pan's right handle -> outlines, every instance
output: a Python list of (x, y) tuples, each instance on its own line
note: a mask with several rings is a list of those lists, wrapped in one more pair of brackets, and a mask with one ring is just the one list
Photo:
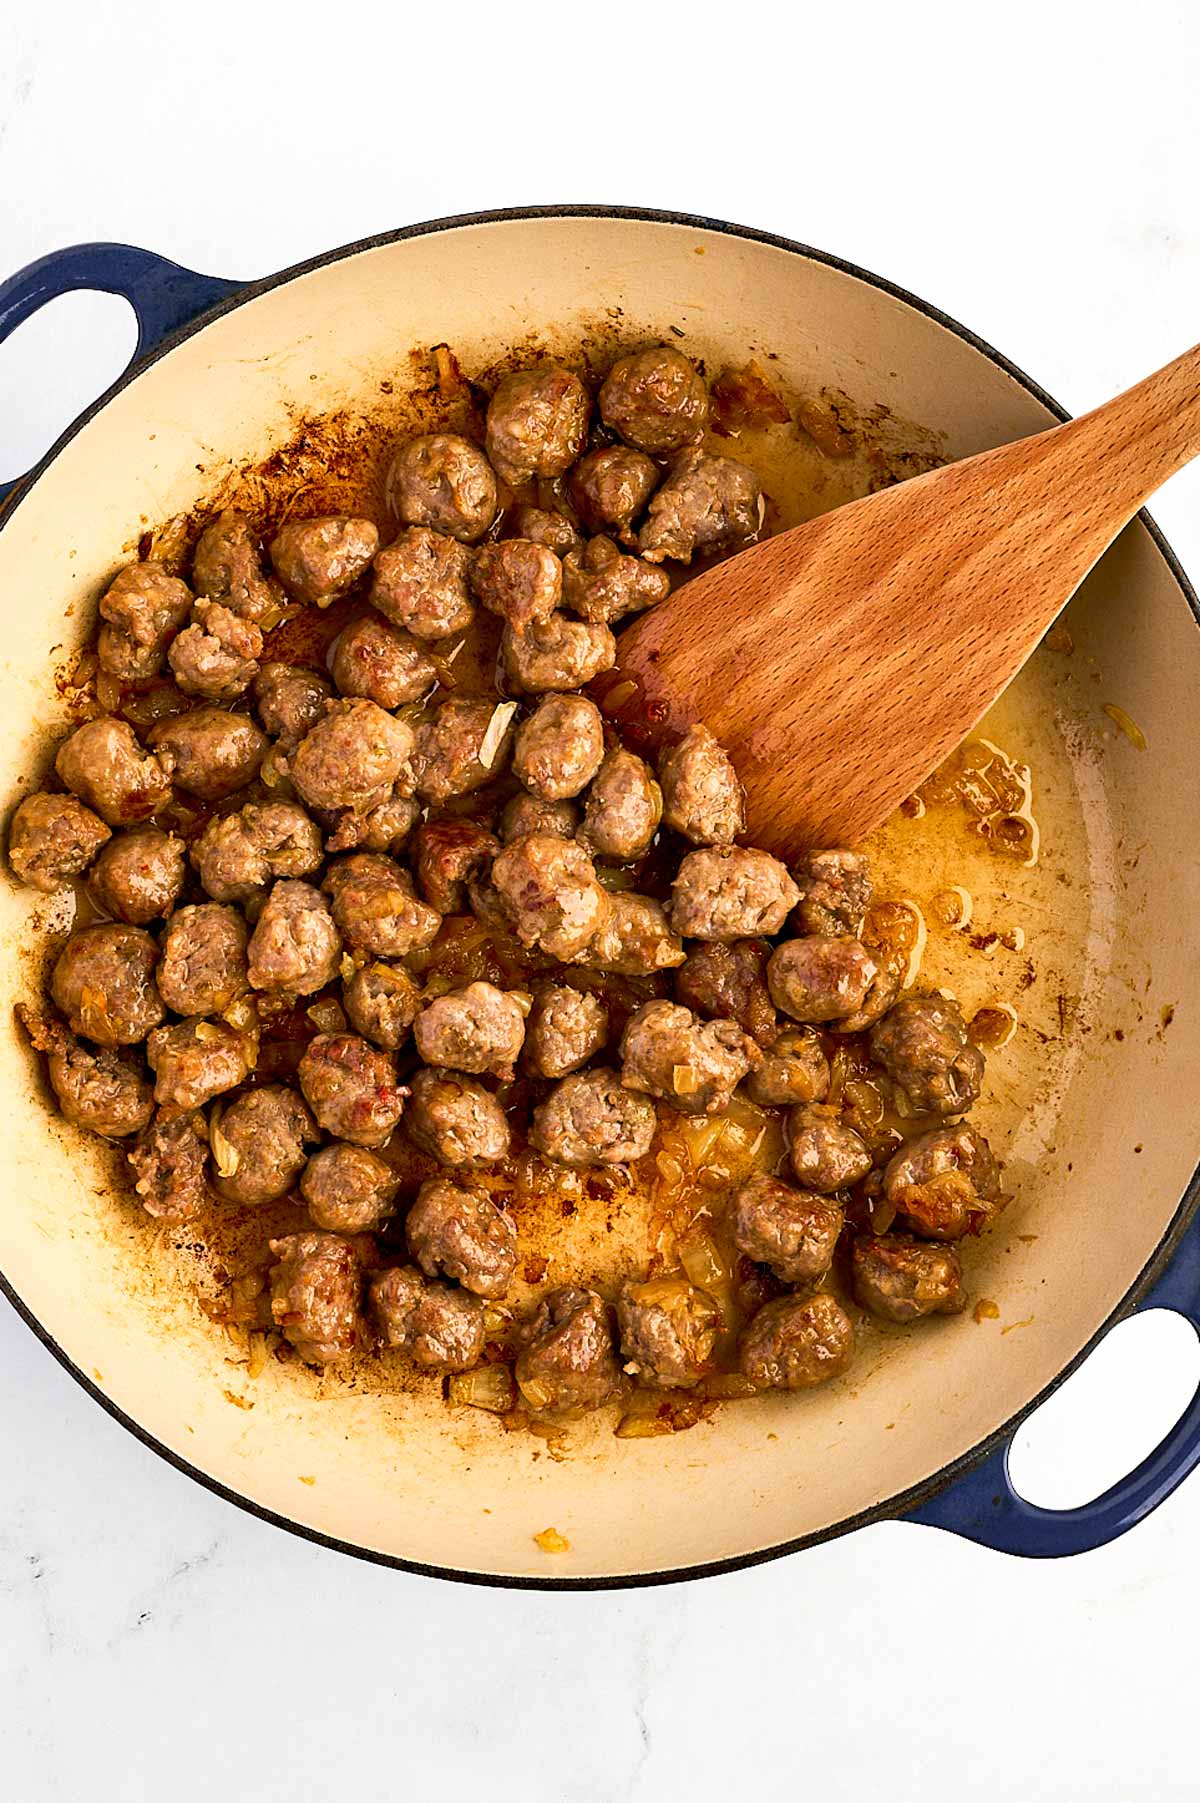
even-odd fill
[[(44, 305), (67, 292), (92, 289), (126, 298), (135, 313), (139, 334), (130, 367), (150, 353), (162, 340), (242, 289), (246, 284), (193, 272), (147, 250), (125, 244), (100, 242), (77, 245), (47, 254), (0, 283), (0, 343)], [(24, 478), (0, 484), (0, 509)]]
[[(1033, 1505), (1017, 1494), (1009, 1474), (1010, 1440), (998, 1448), (981, 1463), (906, 1514), (906, 1520), (941, 1528), (993, 1549), (1029, 1558), (1062, 1557), (1096, 1549), (1128, 1532), (1170, 1496), (1200, 1462), (1200, 1388), (1179, 1420), (1143, 1463), (1100, 1496), (1077, 1508), (1054, 1510)], [(1162, 1308), (1184, 1315), (1200, 1334), (1200, 1218), (1197, 1214), (1186, 1229), (1163, 1275), (1131, 1312)]]

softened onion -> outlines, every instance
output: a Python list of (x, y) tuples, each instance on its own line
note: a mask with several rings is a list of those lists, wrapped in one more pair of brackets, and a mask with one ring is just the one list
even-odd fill
[(223, 1178), (230, 1178), (236, 1175), (240, 1164), (240, 1155), (235, 1147), (221, 1131), (221, 1112), (214, 1109), (209, 1125), (209, 1136), (210, 1146), (217, 1174)]
[(733, 1275), (719, 1247), (709, 1233), (701, 1226), (695, 1226), (677, 1245), (679, 1262), (689, 1281), (699, 1289), (716, 1294), (730, 1284)]
[(322, 999), (306, 1010), (306, 1016), (321, 1033), (337, 1033), (345, 1030), (347, 1023), (343, 1009), (335, 997), (330, 996)]
[(508, 727), (517, 710), (517, 702), (507, 702), (496, 705), (480, 745), (477, 762), (485, 769), (491, 769)]
[(451, 1403), (478, 1408), (500, 1414), (506, 1413), (515, 1405), (515, 1387), (510, 1367), (501, 1363), (482, 1365), (467, 1372), (450, 1376), (448, 1383), (448, 1396)]

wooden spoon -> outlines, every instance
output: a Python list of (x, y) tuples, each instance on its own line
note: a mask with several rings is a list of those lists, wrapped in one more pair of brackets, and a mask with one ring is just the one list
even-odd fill
[(807, 847), (853, 844), (867, 834), (957, 746), (1014, 677), (1089, 570), (1154, 489), (1200, 451), (1200, 346), (1088, 415), (899, 484), (755, 545), (691, 581), (619, 636), (618, 670), (638, 686), (612, 685), (618, 716), (650, 718), (668, 739), (703, 720), (730, 752), (748, 793), (748, 841), (790, 856)]

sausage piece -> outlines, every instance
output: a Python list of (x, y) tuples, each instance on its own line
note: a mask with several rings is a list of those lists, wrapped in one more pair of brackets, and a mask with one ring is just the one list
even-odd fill
[(313, 807), (332, 810), (350, 808), (361, 814), (390, 799), (403, 773), (407, 777), (417, 738), (411, 727), (367, 699), (359, 698), (330, 702), (322, 719), (308, 732), (288, 760), (288, 772), (301, 798)]
[(741, 1184), (734, 1197), (730, 1215), (734, 1242), (739, 1251), (758, 1263), (767, 1264), (784, 1283), (798, 1286), (815, 1284), (830, 1268), (843, 1224), (842, 1209), (822, 1196), (800, 1190), (759, 1172)]
[(167, 1007), (184, 1016), (220, 1015), (248, 990), (247, 952), (248, 936), (247, 923), (236, 908), (214, 904), (203, 904), (178, 909), (168, 922), (162, 941), (162, 953), (157, 972), (158, 990)]
[(171, 795), (171, 761), (143, 751), (130, 726), (124, 721), (107, 715), (80, 725), (60, 747), (55, 760), (55, 771), (64, 784), (111, 828), (142, 821), (167, 804)]
[(193, 1220), (212, 1199), (207, 1180), (208, 1141), (202, 1130), (203, 1118), (191, 1113), (168, 1117), (158, 1114), (140, 1133), (128, 1157), (134, 1176), (133, 1188), (146, 1214), (172, 1224)]
[(833, 1295), (821, 1292), (807, 1297), (785, 1296), (766, 1304), (748, 1323), (739, 1340), (739, 1368), (752, 1382), (764, 1388), (807, 1389), (845, 1372), (854, 1354), (854, 1327)]
[(763, 1045), (763, 1061), (746, 1081), (746, 1092), (752, 1101), (762, 1106), (789, 1106), (825, 1101), (830, 1085), (830, 1066), (817, 1035), (809, 1028), (785, 1026), (769, 1041)]
[(394, 794), (362, 814), (350, 808), (334, 812), (334, 829), (326, 839), (326, 849), (330, 854), (357, 849), (380, 854), (394, 853), (402, 847), (420, 817), (420, 805), (411, 797)]
[(426, 1064), (476, 1074), (491, 1072), (510, 1082), (525, 1036), (525, 1018), (530, 1003), (526, 994), (507, 994), (488, 982), (476, 981), (459, 990), (430, 1000), (416, 1018), (413, 1030), (418, 1053)]
[(214, 1187), (225, 1200), (244, 1205), (260, 1205), (278, 1200), (294, 1188), (306, 1164), (305, 1147), (319, 1138), (313, 1118), (300, 1096), (290, 1087), (274, 1084), (243, 1092), (218, 1114), (215, 1110), (210, 1128)]
[(618, 1393), (621, 1383), (608, 1307), (597, 1293), (565, 1285), (544, 1296), (524, 1333), (524, 1344), (515, 1365), (516, 1380), (524, 1403), (537, 1414), (570, 1409), (590, 1410), (602, 1406)]
[(812, 935), (782, 942), (772, 954), (766, 972), (772, 1001), (781, 1011), (804, 1023), (820, 1023), (846, 1019), (860, 1009), (879, 970), (873, 957), (860, 940), (842, 936)]
[(149, 743), (169, 765), (174, 783), (202, 800), (220, 800), (255, 779), (269, 745), (266, 737), (247, 715), (205, 705), (157, 723), (148, 734)]
[(607, 1040), (609, 1023), (607, 1009), (596, 995), (563, 985), (551, 985), (537, 993), (527, 1022), (523, 1053), (524, 1066), (532, 1076), (558, 1080), (576, 1070), (602, 1049)]
[(415, 1144), (447, 1166), (469, 1168), (496, 1163), (508, 1154), (510, 1136), (508, 1121), (502, 1106), (492, 1094), (470, 1079), (448, 1070), (421, 1068), (412, 1077), (411, 1101), (406, 1116), (406, 1129)]
[(516, 537), (529, 540), (555, 552), (561, 557), (571, 550), (581, 547), (584, 541), (574, 524), (563, 513), (530, 505), (520, 505), (512, 512), (506, 523)]
[(278, 584), (265, 575), (260, 542), (248, 518), (238, 510), (226, 509), (203, 530), (194, 555), (193, 574), (196, 590), (202, 596), (225, 603), (242, 618), (261, 624), (283, 606), (283, 596)]
[(809, 1104), (792, 1108), (787, 1116), (785, 1130), (793, 1173), (802, 1187), (823, 1194), (850, 1187), (868, 1174), (872, 1164), (870, 1152), (860, 1136), (841, 1122), (836, 1111), (819, 1104)]
[(457, 636), (471, 625), (475, 612), (468, 587), (471, 554), (457, 539), (418, 525), (406, 530), (376, 556), (370, 602), (388, 621), (422, 641), (435, 641)]
[(501, 652), (507, 678), (514, 688), (525, 693), (577, 690), (611, 667), (616, 661), (616, 642), (610, 629), (602, 623), (590, 624), (557, 613), (544, 623), (535, 623), (520, 635), (507, 625), (502, 636)]
[(358, 969), (343, 989), (342, 1000), (349, 1022), (358, 1033), (387, 1050), (396, 1050), (407, 1037), (420, 1006), (420, 991), (412, 977), (402, 967), (373, 962)]
[(644, 1157), (652, 1144), (657, 1121), (653, 1104), (623, 1086), (617, 1071), (600, 1067), (566, 1076), (533, 1113), (529, 1143), (549, 1160), (576, 1168), (622, 1164)]
[(384, 1346), (404, 1350), (420, 1368), (444, 1372), (464, 1372), (478, 1364), (484, 1353), (486, 1337), (485, 1312), (480, 1298), (450, 1285), (426, 1280), (413, 1266), (394, 1267), (376, 1275), (369, 1284), (369, 1306)]
[(668, 477), (653, 497), (637, 539), (638, 549), (647, 563), (656, 564), (669, 558), (687, 564), (697, 552), (723, 551), (756, 537), (762, 521), (762, 500), (759, 479), (749, 467), (729, 457), (711, 455), (694, 449), (683, 451), (672, 464)]
[(517, 1230), (511, 1218), (502, 1212), (485, 1192), (467, 1188), (447, 1179), (435, 1178), (423, 1183), (406, 1219), (405, 1228), (409, 1249), (415, 1261), (428, 1276), (446, 1275), (473, 1293), (494, 1301), (505, 1294), (514, 1275), (518, 1253)]
[(395, 453), (385, 479), (390, 510), (405, 524), (433, 528), (465, 544), (474, 544), (484, 535), (496, 515), (498, 494), (495, 475), (483, 453), (470, 441), (456, 434), (438, 433), (413, 438)]
[(40, 1016), (23, 1004), (18, 1004), (15, 1011), (36, 1050), (47, 1055), (47, 1074), (62, 1113), (70, 1123), (109, 1138), (121, 1138), (141, 1131), (150, 1120), (154, 1108), (152, 1087), (139, 1063), (120, 1051), (86, 1045), (73, 1037), (58, 1021)]
[(549, 802), (529, 794), (522, 793), (515, 796), (506, 804), (501, 817), (500, 829), (502, 841), (507, 844), (530, 833), (553, 834), (564, 839), (573, 839), (579, 820), (578, 810), (568, 801)]
[(564, 473), (579, 456), (586, 440), (592, 401), (575, 372), (550, 362), (507, 374), (499, 384), (487, 410), (486, 437), (488, 457), (511, 487), (528, 480), (532, 476), (553, 477)]
[(858, 935), (874, 896), (868, 860), (862, 853), (844, 849), (809, 851), (793, 868), (792, 874), (801, 892), (793, 927), (798, 935)]
[(110, 840), (96, 860), (88, 880), (88, 892), (96, 907), (113, 918), (131, 925), (144, 926), (171, 913), (185, 882), (184, 841), (151, 825), (144, 825), (116, 835)]
[(640, 451), (618, 444), (590, 451), (578, 461), (571, 474), (569, 489), (572, 504), (589, 532), (601, 534), (612, 531), (621, 537), (626, 536), (642, 513), (659, 480), (659, 471), (652, 459)]
[(584, 950), (609, 913), (609, 899), (597, 880), (593, 863), (582, 847), (551, 834), (534, 833), (513, 841), (496, 859), (492, 868), (492, 880), (511, 914), (517, 936), (526, 947), (537, 947), (552, 957), (566, 961)]
[(682, 860), (673, 887), (670, 915), (673, 929), (682, 936), (723, 942), (778, 933), (795, 902), (797, 891), (783, 864), (765, 851), (721, 845), (692, 851)]
[(663, 793), (643, 760), (620, 745), (605, 754), (588, 791), (579, 839), (594, 855), (626, 862), (638, 860), (648, 852), (663, 816)]
[(149, 932), (121, 924), (101, 924), (83, 928), (69, 939), (55, 963), (50, 985), (51, 998), (66, 1017), (73, 1031), (109, 1048), (139, 1043), (163, 1019), (165, 1010), (153, 977), (160, 950)]
[(258, 671), (264, 640), (259, 626), (242, 618), (222, 602), (199, 600), (195, 605), (191, 622), (170, 645), (168, 660), (177, 685), (184, 694), (226, 704), (235, 700), (249, 688)]
[(722, 1318), (712, 1298), (682, 1278), (660, 1277), (641, 1283), (623, 1282), (617, 1301), (617, 1317), (623, 1361), (644, 1382), (660, 1389), (691, 1388), (699, 1382), (710, 1359)]
[(670, 578), (665, 572), (635, 557), (622, 554), (613, 540), (605, 536), (596, 536), (582, 550), (569, 553), (563, 563), (563, 606), (585, 620), (611, 625), (629, 614), (645, 610), (666, 598), (670, 591)]
[(752, 938), (723, 942), (702, 943), (691, 950), (678, 971), (674, 984), (676, 1000), (706, 1017), (733, 1020), (761, 1045), (767, 1045), (776, 1033), (776, 1016), (767, 987), (765, 976), (769, 948), (762, 939)]
[(345, 943), (353, 949), (378, 956), (399, 958), (432, 944), (440, 928), (442, 915), (414, 895), (412, 877), (391, 859), (375, 854), (357, 853), (333, 863), (322, 886), (329, 896), (333, 918)]
[(665, 999), (644, 1004), (630, 1017), (621, 1040), (622, 1082), (625, 1087), (657, 1096), (684, 1114), (717, 1114), (727, 1110), (737, 1085), (762, 1057), (755, 1044), (734, 1021), (699, 1021), (691, 1011)]
[(85, 871), (111, 834), (101, 818), (73, 796), (38, 791), (26, 797), (17, 807), (9, 829), (8, 858), (17, 879), (49, 895)]
[(325, 702), (332, 696), (332, 683), (321, 673), (306, 666), (293, 666), (278, 662), (269, 662), (261, 665), (253, 684), (254, 696), (260, 722), (266, 733), (279, 741), (284, 749), (291, 749), (306, 735), (322, 716)]
[(681, 964), (685, 956), (682, 940), (672, 933), (664, 908), (652, 898), (625, 891), (618, 891), (609, 896), (609, 905), (602, 923), (585, 948), (572, 961), (611, 974), (630, 977), (649, 976)]
[(1001, 1200), (1000, 1168), (985, 1138), (966, 1124), (951, 1128), (936, 1129), (906, 1142), (894, 1155), (884, 1170), (884, 1193), (903, 1215), (908, 1226), (922, 1237), (954, 1241), (983, 1223)]
[(162, 564), (151, 560), (130, 565), (119, 572), (98, 604), (102, 622), (97, 641), (99, 667), (120, 682), (143, 681), (160, 673), (172, 635), (183, 625), (192, 607), (192, 594), (185, 583), (168, 573)]
[(146, 1057), (155, 1076), (155, 1099), (161, 1114), (167, 1118), (180, 1113), (191, 1113), (242, 1083), (248, 1072), (246, 1045), (241, 1035), (224, 1022), (189, 1018), (174, 1025), (160, 1027), (149, 1035)]
[(350, 1235), (378, 1230), (391, 1213), (399, 1179), (389, 1166), (371, 1150), (353, 1144), (337, 1141), (310, 1156), (299, 1185), (314, 1225), (324, 1231)]
[(360, 1303), (364, 1279), (360, 1254), (354, 1242), (329, 1233), (309, 1231), (270, 1241), (270, 1248), (277, 1261), (270, 1274), (272, 1317), (303, 1361), (322, 1366), (351, 1355), (359, 1344), (361, 1329)]
[(347, 626), (337, 638), (332, 654), (331, 671), (340, 694), (367, 698), (387, 711), (422, 699), (437, 682), (437, 667), (414, 636), (388, 626), (377, 614), (365, 614)]
[(658, 455), (700, 442), (708, 420), (708, 396), (706, 386), (694, 365), (676, 349), (659, 346), (620, 359), (608, 373), (598, 396), (600, 414), (605, 424), (638, 450)]
[(530, 624), (547, 622), (558, 606), (562, 596), (563, 570), (558, 557), (553, 551), (533, 541), (513, 538), (482, 546), (475, 555), (470, 577), (473, 593), (486, 609), (504, 619), (516, 633), (523, 633)]
[(474, 821), (463, 819), (423, 823), (414, 837), (413, 852), (418, 887), (427, 902), (441, 914), (460, 914), (468, 911), (467, 883), (470, 879), (485, 874), (501, 848), (500, 841)]
[(598, 772), (604, 755), (603, 721), (599, 709), (586, 697), (551, 695), (542, 700), (516, 731), (513, 755), (513, 771), (530, 792), (548, 801), (569, 799), (579, 794)]
[(342, 941), (323, 897), (313, 886), (299, 880), (282, 880), (273, 884), (248, 946), (248, 974), (251, 988), (299, 995), (315, 993), (338, 974)]
[(966, 1303), (959, 1256), (951, 1246), (919, 1241), (901, 1233), (881, 1236), (861, 1236), (854, 1241), (852, 1263), (854, 1296), (860, 1305), (881, 1318), (904, 1324), (931, 1314), (954, 1314), (960, 1312)]
[(979, 1097), (985, 1066), (984, 1053), (970, 1041), (960, 1008), (955, 1001), (935, 995), (915, 995), (898, 1002), (871, 1031), (869, 1043), (872, 1057), (887, 1070), (917, 1111), (946, 1115), (962, 1114)]
[(291, 520), (278, 531), (269, 548), (272, 564), (288, 592), (305, 604), (326, 607), (349, 590), (370, 565), (380, 543), (377, 528), (370, 520), (343, 516), (327, 516), (304, 520)]
[(324, 861), (320, 831), (300, 806), (290, 802), (249, 803), (238, 812), (212, 818), (192, 848), (192, 859), (204, 889), (219, 902), (246, 902), (277, 878), (295, 878), (311, 874)]
[(662, 786), (665, 824), (697, 845), (730, 845), (745, 829), (745, 796), (743, 786), (726, 751), (703, 723), (695, 723), (678, 744), (665, 750), (659, 760), (659, 774)]
[(462, 698), (445, 701), (418, 731), (416, 746), (416, 786), (421, 799), (438, 804), (453, 797), (470, 793), (501, 775), (510, 761), (514, 734), (511, 718), (512, 704), (507, 704), (507, 713), (487, 699)]
[(373, 1046), (358, 1035), (346, 1033), (318, 1034), (307, 1046), (297, 1070), (301, 1091), (323, 1130), (354, 1145), (375, 1148), (385, 1145), (400, 1120), (408, 1090), (398, 1085), (394, 1054)]

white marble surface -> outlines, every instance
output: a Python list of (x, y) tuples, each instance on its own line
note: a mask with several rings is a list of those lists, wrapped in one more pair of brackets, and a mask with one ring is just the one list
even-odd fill
[[(1199, 1481), (1118, 1545), (1062, 1565), (1024, 1565), (907, 1525), (885, 1525), (782, 1563), (701, 1584), (632, 1593), (548, 1596), (454, 1587), (363, 1566), (277, 1533), (210, 1496), (144, 1450), (86, 1399), (3, 1304), (0, 1311), (0, 1794), (16, 1803), (230, 1795), (247, 1803), (421, 1794), (595, 1801), (726, 1794), (1074, 1799), (1195, 1796), (1192, 1738)], [(841, 26), (788, 9), (790, 37), (765, 37), (761, 12), (729, 25), (663, 7), (457, 12), (446, 40), (395, 8), (289, 9), (287, 28), (245, 5), (184, 9), (60, 3), (0, 18), (0, 272), (73, 239), (125, 237), (219, 274), (259, 274), (336, 243), (413, 219), (517, 201), (602, 198), (695, 210), (776, 229), (879, 269), (973, 325), (1076, 409), (1103, 397), (1196, 337), (1200, 273), (1196, 204), (1200, 17), (1184, 4), (900, 8), (865, 0)], [(1197, 1367), (1193, 1335), (1177, 1320), (1126, 1329), (1103, 1370), (1072, 1385), (1053, 1421), (1030, 1433), (1021, 1468), (1039, 1501), (1080, 1500), (1117, 1474), (1188, 1394)], [(81, 296), (31, 325), (0, 359), (0, 476), (17, 472), (113, 372), (132, 342), (122, 304)], [(1171, 483), (1155, 510), (1193, 574), (1200, 570), (1200, 482), (1194, 472)], [(663, 58), (671, 81), (661, 127), (644, 101)], [(438, 145), (446, 104), (462, 125)], [(524, 108), (496, 84), (527, 87)]]

